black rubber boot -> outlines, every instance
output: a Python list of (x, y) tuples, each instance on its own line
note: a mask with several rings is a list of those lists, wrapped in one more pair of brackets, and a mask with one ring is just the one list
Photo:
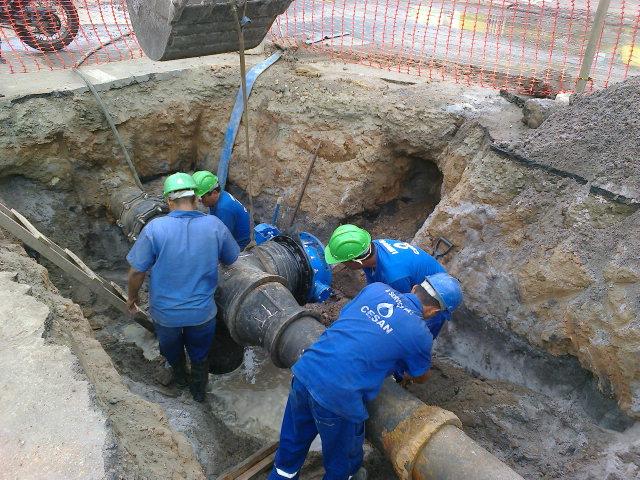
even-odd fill
[(185, 388), (188, 384), (188, 377), (187, 372), (186, 361), (184, 352), (176, 364), (171, 364), (172, 370), (172, 378), (171, 383), (180, 389)]
[(191, 368), (191, 377), (190, 390), (195, 401), (199, 402), (203, 402), (205, 398), (209, 374), (208, 361), (197, 363), (192, 363)]

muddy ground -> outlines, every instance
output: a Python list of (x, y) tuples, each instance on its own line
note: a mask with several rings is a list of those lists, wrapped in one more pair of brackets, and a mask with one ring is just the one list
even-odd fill
[[(523, 132), (519, 109), (501, 99), (496, 92), (441, 83), (414, 85), (384, 79), (355, 67), (335, 67), (330, 61), (290, 57), (267, 72), (252, 97), (252, 140), (256, 149), (256, 221), (269, 219), (278, 196), (291, 206), (314, 146), (323, 141), (317, 166), (296, 225), (324, 238), (339, 221), (357, 222), (375, 234), (410, 241), (461, 179), (470, 158), (486, 153), (488, 133), (505, 141), (519, 139)], [(68, 345), (95, 389), (95, 403), (105, 414), (112, 437), (109, 478), (212, 478), (277, 437), (277, 425), (286, 393), (287, 374), (272, 375), (254, 353), (246, 354), (243, 369), (229, 376), (213, 377), (207, 404), (201, 405), (166, 385), (168, 373), (152, 339), (123, 316), (101, 304), (86, 288), (69, 281), (67, 277), (33, 252), (40, 265), (9, 238), (0, 243), (0, 270), (19, 271), (19, 281), (33, 285), (33, 295), (53, 311), (46, 335), (50, 342)], [(488, 320), (479, 301), (472, 310), (461, 310), (437, 341), (433, 377), (426, 385), (409, 387), (419, 398), (457, 413), (470, 436), (528, 479), (628, 479), (640, 477), (640, 430), (617, 406), (615, 399), (572, 355), (552, 355), (499, 323)], [(77, 95), (17, 100), (1, 107), (0, 126), (7, 134), (0, 142), (0, 198), (30, 218), (45, 234), (79, 254), (97, 273), (124, 285), (126, 269), (124, 259), (129, 245), (106, 208), (109, 191), (127, 176), (107, 128), (88, 95)], [(165, 174), (175, 170), (216, 166), (209, 153), (217, 152), (237, 81), (234, 67), (196, 70), (166, 81), (135, 84), (103, 93), (130, 147), (148, 191), (157, 190)], [(482, 256), (486, 208), (475, 217), (463, 217), (477, 206), (463, 202), (450, 210), (464, 219), (455, 227), (471, 236), (476, 252), (464, 252), (470, 271), (481, 278), (493, 278), (496, 269), (472, 258)], [(363, 283), (360, 273), (336, 268), (336, 294), (327, 304), (307, 306), (320, 312), (328, 326)], [(486, 162), (470, 175), (479, 183), (468, 183), (467, 191), (491, 197), (482, 187), (504, 174), (523, 185), (530, 179), (525, 171)], [(232, 164), (230, 191), (246, 200), (246, 160), (239, 154)], [(373, 480), (393, 478), (390, 467), (381, 455), (369, 448), (366, 463)], [(320, 478), (320, 456), (313, 452), (303, 478)], [(499, 236), (509, 241), (521, 231), (520, 226)], [(532, 191), (531, 204), (546, 192)], [(243, 152), (241, 139), (235, 152)]]

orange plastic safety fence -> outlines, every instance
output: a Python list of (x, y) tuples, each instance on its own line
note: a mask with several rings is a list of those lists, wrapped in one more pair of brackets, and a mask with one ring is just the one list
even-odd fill
[[(599, 0), (294, 0), (287, 12), (278, 18), (271, 29), (270, 38), (283, 46), (296, 46), (322, 52), (343, 60), (434, 79), (450, 78), (457, 82), (544, 94), (574, 90)], [(97, 64), (143, 57), (142, 52), (132, 32), (125, 0), (0, 0), (0, 53), (5, 63), (0, 65), (0, 74), (70, 68), (81, 62)], [(640, 72), (640, 0), (611, 0), (603, 29), (599, 36), (588, 88), (600, 88)]]
[(75, 67), (79, 62), (98, 64), (142, 57), (143, 53), (135, 40), (129, 20), (125, 0), (0, 0), (0, 53), (2, 60), (0, 67), (0, 75), (6, 73), (29, 72)]
[[(270, 34), (277, 43), (326, 52), (335, 57), (389, 70), (437, 79), (451, 78), (457, 82), (514, 90), (531, 94), (546, 94), (574, 90), (587, 43), (592, 29), (598, 0), (364, 0), (295, 0), (287, 12), (276, 20)], [(612, 0), (598, 43), (587, 89), (605, 87), (610, 83), (640, 72), (640, 0)]]

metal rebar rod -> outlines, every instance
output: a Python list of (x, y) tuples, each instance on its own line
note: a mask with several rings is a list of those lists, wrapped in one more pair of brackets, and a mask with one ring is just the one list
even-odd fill
[(318, 156), (318, 152), (321, 145), (321, 141), (316, 147), (314, 151), (314, 155), (310, 164), (307, 171), (305, 178), (298, 196), (297, 201), (288, 224), (288, 228), (291, 228), (293, 224), (302, 200), (313, 169)]
[[(236, 8), (232, 3), (232, 8), (235, 17), (238, 33), (240, 64), (241, 84), (244, 106), (244, 115), (243, 113), (245, 136), (246, 152), (248, 171), (248, 190), (250, 217), (250, 232), (253, 232), (254, 222), (253, 187), (253, 174), (252, 161), (250, 147), (249, 129), (248, 108), (248, 98), (246, 80), (246, 69), (245, 54), (243, 26), (237, 12)], [(244, 2), (244, 12), (246, 12), (246, 0)], [(246, 19), (243, 12), (242, 20)]]

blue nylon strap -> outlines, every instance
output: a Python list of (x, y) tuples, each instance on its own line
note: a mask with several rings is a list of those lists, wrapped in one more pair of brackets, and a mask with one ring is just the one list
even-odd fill
[[(233, 148), (242, 117), (244, 105), (241, 87), (237, 92), (236, 101), (225, 134), (223, 147), (220, 154), (217, 175), (221, 189), (225, 189), (229, 166)], [(278, 60), (282, 55), (282, 51), (278, 51), (251, 69), (247, 73), (246, 78), (247, 96), (250, 95), (253, 86), (257, 77)]]

